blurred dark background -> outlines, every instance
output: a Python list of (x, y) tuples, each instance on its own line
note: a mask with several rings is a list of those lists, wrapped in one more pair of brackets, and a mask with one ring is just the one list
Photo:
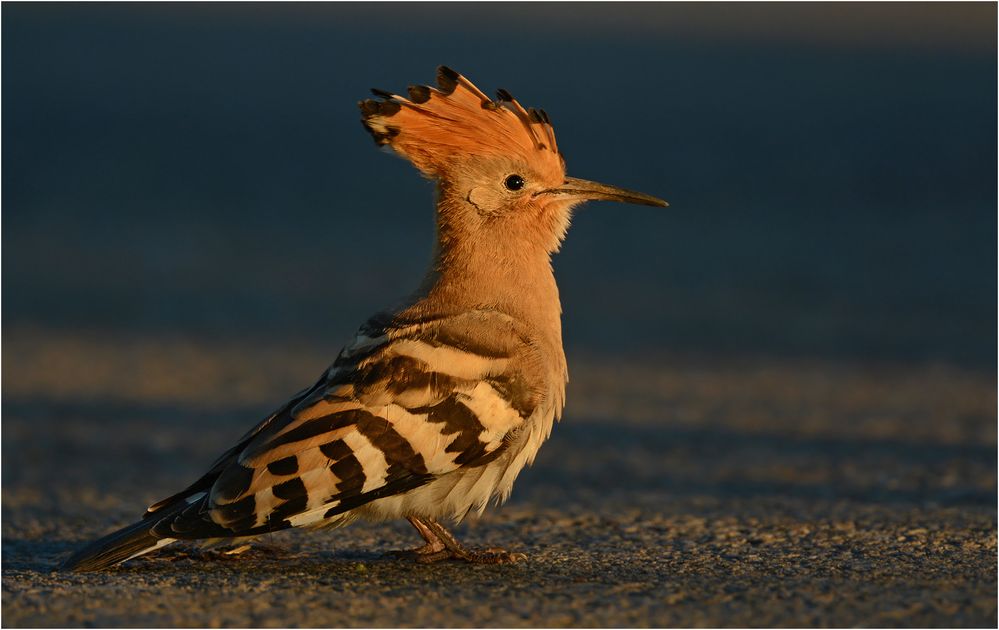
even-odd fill
[(625, 356), (671, 353), (748, 357), (789, 356), (881, 362), (939, 362), (992, 369), (996, 361), (996, 106), (996, 4), (281, 4), (4, 4), (2, 8), (3, 322), (5, 337), (30, 328), (257, 340), (313, 338), (334, 352), (365, 316), (414, 287), (428, 258), (432, 236), (432, 189), (407, 163), (379, 153), (359, 125), (356, 104), (372, 86), (401, 92), (410, 83), (432, 83), (437, 64), (454, 66), (488, 92), (500, 87), (551, 114), (571, 174), (641, 190), (670, 200), (668, 210), (601, 204), (584, 206), (555, 265), (562, 289), (568, 350)]

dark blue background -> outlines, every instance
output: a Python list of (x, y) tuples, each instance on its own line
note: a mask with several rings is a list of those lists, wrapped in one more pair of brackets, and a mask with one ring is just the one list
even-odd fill
[(372, 86), (401, 91), (409, 83), (432, 83), (436, 64), (452, 65), (489, 93), (500, 86), (551, 115), (571, 174), (658, 194), (672, 202), (669, 210), (592, 203), (581, 210), (555, 264), (562, 291), (568, 349), (625, 355), (793, 356), (871, 361), (941, 361), (988, 368), (996, 361), (996, 5), (395, 5), (79, 5), (3, 4), (3, 323), (6, 336), (26, 326), (261, 339), (312, 337), (334, 351), (366, 315), (414, 287), (428, 258), (432, 235), (432, 189), (406, 162), (378, 153), (358, 122), (356, 103)]

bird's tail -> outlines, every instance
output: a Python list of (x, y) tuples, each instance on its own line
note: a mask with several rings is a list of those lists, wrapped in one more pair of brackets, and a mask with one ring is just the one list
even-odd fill
[(133, 524), (92, 542), (72, 555), (59, 566), (61, 570), (82, 572), (102, 570), (129, 559), (143, 554), (173, 542), (176, 539), (157, 536), (151, 531), (160, 519), (148, 519)]

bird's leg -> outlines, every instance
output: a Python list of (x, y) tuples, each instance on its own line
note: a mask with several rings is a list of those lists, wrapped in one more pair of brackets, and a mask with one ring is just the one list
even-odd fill
[(392, 552), (392, 555), (406, 557), (410, 557), (420, 560), (425, 557), (440, 553), (446, 550), (445, 544), (419, 519), (415, 517), (407, 517), (407, 519), (426, 541), (426, 544), (418, 548), (410, 550)]
[(456, 559), (472, 563), (495, 564), (515, 563), (520, 560), (526, 560), (526, 556), (521, 553), (511, 553), (499, 548), (491, 548), (483, 550), (470, 550), (457, 541), (453, 535), (434, 519), (428, 518), (410, 518), (410, 522), (423, 534), (424, 529), (434, 536), (436, 540), (442, 544), (444, 548), (437, 551), (421, 553), (416, 560), (422, 563), (429, 563), (447, 559)]
[(446, 549), (446, 543), (439, 538), (424, 522), (415, 517), (408, 517), (407, 519), (417, 530), (426, 541), (425, 545), (415, 550), (415, 553), (422, 555), (438, 553)]

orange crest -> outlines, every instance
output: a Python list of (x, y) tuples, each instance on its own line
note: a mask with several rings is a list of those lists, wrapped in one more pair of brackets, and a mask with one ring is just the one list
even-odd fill
[(410, 161), (427, 176), (438, 177), (445, 175), (455, 163), (469, 157), (506, 156), (522, 160), (543, 170), (564, 169), (564, 161), (559, 153), (550, 120), (543, 110), (525, 109), (505, 90), (498, 90), (498, 101), (493, 101), (468, 80), (450, 68), (439, 66), (436, 87), (412, 86), (408, 89), (409, 98), (378, 90), (371, 91), (382, 100), (369, 99), (359, 103), (363, 124), (380, 146), (387, 145)]

